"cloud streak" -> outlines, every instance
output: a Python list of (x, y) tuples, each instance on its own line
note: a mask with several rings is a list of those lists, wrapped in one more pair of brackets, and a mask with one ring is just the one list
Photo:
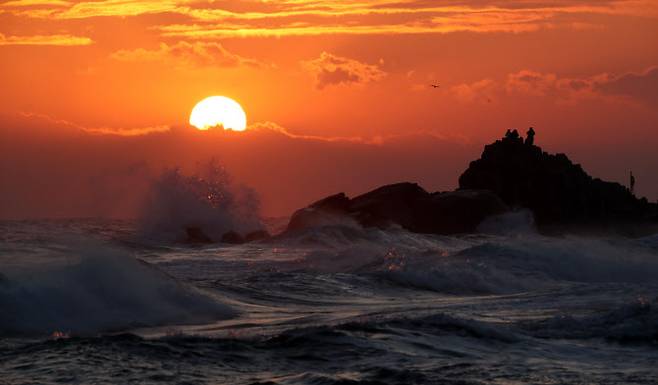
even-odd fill
[(653, 66), (638, 73), (633, 72), (617, 75), (602, 73), (578, 78), (568, 77), (561, 77), (553, 73), (544, 73), (527, 69), (508, 74), (505, 80), (484, 79), (473, 83), (456, 85), (450, 88), (453, 97), (463, 102), (483, 102), (502, 95), (544, 98), (548, 97), (563, 102), (573, 102), (584, 99), (608, 99), (633, 101), (649, 105), (658, 105), (658, 66)]
[(90, 38), (86, 37), (74, 36), (66, 34), (48, 35), (15, 36), (7, 36), (1, 33), (0, 34), (0, 46), (18, 45), (17, 46), (23, 45), (34, 46), (83, 46), (92, 44), (93, 42)]
[(221, 44), (213, 42), (188, 42), (182, 41), (171, 45), (162, 42), (157, 49), (149, 50), (141, 48), (133, 50), (121, 50), (114, 53), (110, 56), (115, 60), (131, 62), (150, 61), (173, 61), (185, 66), (195, 66), (202, 67), (206, 66), (225, 67), (236, 67), (240, 66), (261, 67), (265, 67), (266, 65), (254, 59), (245, 58), (229, 51)]
[(41, 125), (62, 127), (68, 132), (101, 135), (128, 136), (127, 137), (146, 135), (156, 133), (161, 133), (170, 131), (171, 127), (167, 125), (161, 125), (146, 127), (117, 128), (105, 127), (86, 127), (76, 123), (63, 119), (58, 119), (48, 115), (29, 112), (21, 112), (16, 115), (16, 118), (37, 123)]
[(403, 0), (398, 1), (374, 0), (366, 2), (353, 0), (328, 0), (257, 2), (242, 0), (223, 2), (188, 0), (106, 0), (77, 2), (37, 0), (15, 0), (0, 5), (2, 11), (26, 17), (62, 20), (104, 17), (130, 17), (153, 14), (165, 14), (183, 16), (188, 21), (154, 26), (163, 36), (205, 39), (239, 37), (295, 36), (334, 34), (365, 35), (374, 34), (413, 34), (446, 33), (464, 31), (483, 32), (526, 32), (546, 28), (582, 28), (597, 27), (586, 18), (593, 15), (620, 15), (658, 18), (658, 4), (650, 0), (552, 1), (453, 0), (449, 1)]

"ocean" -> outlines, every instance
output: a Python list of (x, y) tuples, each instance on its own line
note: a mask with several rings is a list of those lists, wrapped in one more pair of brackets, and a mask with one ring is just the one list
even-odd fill
[[(137, 222), (93, 219), (34, 221), (5, 221), (0, 223), (0, 384), (584, 384), (658, 384), (658, 235), (635, 239), (607, 237), (543, 236), (517, 216), (498, 221), (481, 233), (452, 236), (414, 234), (400, 229), (366, 229), (350, 224), (317, 228), (241, 245), (191, 245), (162, 241), (141, 234)], [(271, 221), (270, 228), (274, 233), (285, 221)]]

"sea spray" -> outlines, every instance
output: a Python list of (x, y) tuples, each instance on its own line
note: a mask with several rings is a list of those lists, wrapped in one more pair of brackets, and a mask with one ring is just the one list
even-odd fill
[(148, 237), (156, 240), (172, 242), (186, 240), (186, 229), (198, 229), (200, 233), (212, 240), (219, 241), (225, 233), (232, 231), (243, 234), (264, 228), (260, 215), (260, 203), (257, 193), (249, 187), (235, 183), (224, 167), (215, 160), (197, 165), (196, 172), (187, 176), (178, 168), (165, 170), (153, 184), (148, 198), (145, 204), (141, 221), (142, 232)]

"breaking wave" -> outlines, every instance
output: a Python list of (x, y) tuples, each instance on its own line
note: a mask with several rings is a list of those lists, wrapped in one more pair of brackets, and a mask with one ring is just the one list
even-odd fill
[(35, 230), (22, 235), (17, 230), (0, 252), (0, 363), (0, 382), (19, 383), (85, 382), (161, 383), (166, 382), (260, 384), (317, 383), (321, 384), (523, 383), (626, 383), (656, 383), (655, 363), (658, 356), (658, 250), (655, 236), (638, 239), (566, 237), (545, 237), (532, 231), (526, 216), (517, 214), (496, 219), (492, 229), (485, 233), (455, 236), (416, 234), (399, 229), (380, 229), (335, 225), (280, 235), (260, 243), (196, 248), (124, 242), (128, 227), (119, 223), (107, 223), (108, 232), (89, 222), (78, 223), (73, 234), (108, 240), (151, 263), (99, 245), (68, 242), (49, 225), (12, 223), (7, 225)]
[[(474, 235), (461, 237), (448, 237), (414, 234), (403, 231), (387, 231), (332, 226), (319, 229), (313, 229), (284, 240), (285, 245), (313, 245), (313, 249), (290, 268), (329, 273), (377, 274), (395, 284), (452, 294), (479, 294), (483, 293), (506, 294), (553, 287), (564, 282), (601, 283), (605, 282), (634, 283), (658, 283), (658, 258), (649, 239), (638, 240), (600, 239), (574, 237), (554, 238), (531, 233), (519, 233), (513, 236)], [(527, 223), (523, 213), (511, 219), (512, 223)]]
[(104, 331), (113, 331), (146, 326), (199, 323), (232, 317), (236, 313), (226, 305), (220, 303), (208, 294), (182, 283), (144, 262), (116, 250), (88, 244), (77, 248), (73, 253), (46, 266), (30, 266), (6, 272), (0, 279), (0, 334), (40, 334), (58, 332), (78, 334), (86, 334)]

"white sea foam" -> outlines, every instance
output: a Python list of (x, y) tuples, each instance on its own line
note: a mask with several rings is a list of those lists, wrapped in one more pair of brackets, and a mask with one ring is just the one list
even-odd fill
[(579, 238), (567, 238), (561, 239), (533, 236), (517, 238), (506, 238), (491, 240), (479, 245), (467, 248), (446, 257), (420, 260), (412, 258), (403, 269), (394, 269), (394, 273), (403, 276), (395, 278), (408, 280), (424, 287), (452, 291), (485, 291), (500, 293), (539, 289), (551, 286), (558, 282), (585, 282), (592, 283), (615, 282), (637, 283), (639, 282), (658, 283), (658, 256), (647, 250), (636, 246), (632, 243)]
[(499, 215), (494, 216), (487, 218), (481, 222), (477, 229), (478, 231), (486, 234), (503, 235), (513, 235), (517, 236), (522, 235), (537, 234), (533, 213), (529, 210), (525, 209), (521, 209)]

